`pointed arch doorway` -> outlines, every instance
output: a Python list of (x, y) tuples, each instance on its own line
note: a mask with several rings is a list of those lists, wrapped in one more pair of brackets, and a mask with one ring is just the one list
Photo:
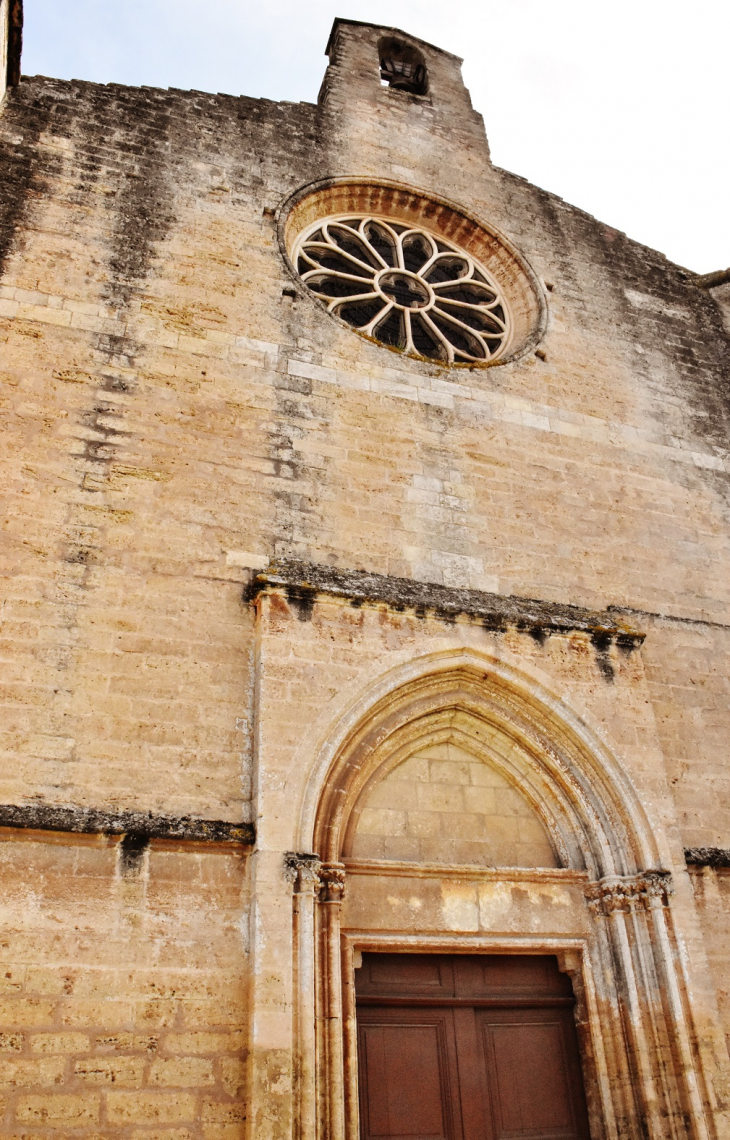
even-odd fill
[[(595, 1140), (641, 1134), (649, 1140), (708, 1136), (698, 1068), (684, 1012), (683, 979), (675, 967), (677, 948), (670, 903), (671, 877), (659, 864), (656, 842), (637, 797), (608, 750), (568, 708), (501, 663), (469, 660), (436, 662), (383, 695), (332, 745), (327, 763), (312, 780), (310, 849), (316, 864), (300, 870), (295, 894), (299, 989), (298, 1114), (301, 1140), (344, 1140), (389, 1135), (371, 1128), (364, 1116), (361, 1036), (367, 1023), (365, 995), (358, 992), (362, 963), (415, 955), (419, 959), (551, 959), (558, 974), (569, 980), (574, 1000), (569, 1013), (580, 1064), (569, 1063), (561, 1079), (579, 1088), (578, 1067), (584, 1078), (588, 1133), (579, 1095), (572, 1102), (572, 1132), (563, 1129), (563, 1140), (589, 1134)], [(491, 1049), (492, 1069), (478, 1078), (489, 1087), (505, 1057), (520, 1051), (480, 1013), (484, 1057)], [(497, 1038), (506, 1044), (500, 1058), (494, 1053)]]

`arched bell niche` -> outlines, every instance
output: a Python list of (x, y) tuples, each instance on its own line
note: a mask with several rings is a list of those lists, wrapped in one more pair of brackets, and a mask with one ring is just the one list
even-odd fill
[(657, 840), (640, 801), (619, 761), (574, 709), (505, 662), (460, 649), (411, 663), (376, 684), (337, 724), (313, 761), (299, 826), (303, 854), (290, 856), (296, 950), (299, 1118), (302, 1140), (356, 1140), (359, 1135), (355, 973), (362, 952), (555, 955), (561, 970), (570, 975), (576, 999), (575, 1015), (593, 1140), (639, 1135), (651, 1140), (707, 1137), (702, 1073), (686, 1011), (686, 987), (671, 906), (672, 876), (659, 865)]
[(413, 95), (424, 96), (428, 91), (428, 73), (423, 53), (414, 45), (408, 43), (397, 37), (389, 36), (381, 39), (378, 44), (378, 52), (380, 67), (381, 83), (391, 89)]

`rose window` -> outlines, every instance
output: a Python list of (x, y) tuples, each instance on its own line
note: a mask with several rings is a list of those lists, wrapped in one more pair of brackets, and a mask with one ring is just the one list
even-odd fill
[(497, 358), (509, 339), (509, 312), (497, 284), (487, 270), (463, 249), (420, 228), (413, 228), (379, 217), (334, 217), (310, 227), (299, 239), (293, 260), (303, 281), (327, 306), (328, 310), (360, 333), (392, 348), (437, 361), (453, 363), (487, 363)]

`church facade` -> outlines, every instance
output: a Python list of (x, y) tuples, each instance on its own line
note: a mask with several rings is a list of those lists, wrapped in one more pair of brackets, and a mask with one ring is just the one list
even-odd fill
[(20, 3), (3, 0), (8, 87), (0, 112), (0, 366), (3, 436), (3, 627), (1, 843), (0, 1136), (169, 1140), (369, 1140), (376, 1137), (700, 1140), (730, 1136), (730, 573), (730, 273), (697, 276), (491, 162), (482, 119), (473, 109), (455, 56), (395, 29), (337, 19), (317, 104), (19, 77)]

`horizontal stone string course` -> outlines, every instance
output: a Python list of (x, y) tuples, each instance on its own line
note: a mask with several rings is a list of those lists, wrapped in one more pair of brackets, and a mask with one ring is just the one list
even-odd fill
[(684, 853), (687, 865), (693, 866), (717, 868), (730, 868), (730, 849), (714, 847), (687, 848)]
[(462, 615), (478, 619), (488, 628), (500, 630), (510, 627), (548, 633), (579, 631), (601, 640), (614, 638), (624, 648), (633, 649), (641, 644), (646, 634), (625, 621), (605, 611), (591, 611), (581, 607), (501, 595), (470, 589), (460, 589), (403, 578), (305, 563), (295, 560), (280, 560), (255, 576), (246, 590), (245, 597), (251, 601), (268, 588), (283, 587), (302, 620), (309, 619), (317, 594), (348, 598), (353, 604), (382, 603), (397, 611), (414, 610), (423, 617), (430, 613), (450, 621)]
[(159, 816), (137, 811), (122, 811), (114, 812), (68, 806), (62, 807), (44, 804), (18, 805), (0, 805), (0, 827), (84, 834), (135, 835), (149, 839), (157, 838), (193, 842), (229, 843), (252, 846), (256, 838), (253, 824), (186, 817)]

